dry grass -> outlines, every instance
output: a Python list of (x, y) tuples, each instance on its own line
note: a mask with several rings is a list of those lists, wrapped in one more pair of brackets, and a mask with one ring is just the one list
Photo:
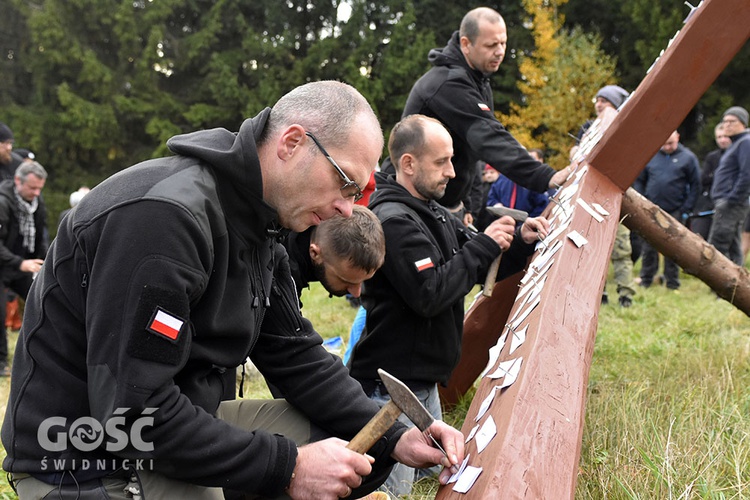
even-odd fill
[[(750, 319), (725, 302), (716, 299), (703, 283), (683, 275), (683, 288), (677, 293), (658, 287), (638, 291), (633, 308), (622, 309), (615, 305), (602, 307), (589, 385), (589, 395), (576, 499), (750, 499), (750, 345)], [(318, 285), (303, 294), (304, 312), (325, 338), (340, 336), (346, 339), (355, 311), (344, 299), (330, 299)], [(434, 498), (437, 488), (436, 481), (424, 480), (416, 485), (412, 499)], [(246, 385), (246, 397), (267, 397), (267, 390), (260, 379)], [(460, 427), (470, 398), (445, 418)], [(15, 498), (2, 476), (0, 480), (0, 498)], [(0, 380), (0, 398), (5, 401), (8, 389), (8, 380)]]

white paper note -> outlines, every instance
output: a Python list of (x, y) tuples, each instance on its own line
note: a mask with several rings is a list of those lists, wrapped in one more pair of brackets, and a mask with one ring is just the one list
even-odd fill
[(482, 472), (482, 468), (478, 467), (468, 466), (466, 468), (456, 482), (453, 488), (454, 491), (461, 493), (467, 493), (473, 486), (476, 480)]
[(485, 414), (491, 405), (492, 402), (498, 389), (498, 386), (492, 388), (492, 389), (482, 402), (475, 418), (475, 421), (479, 421)]
[(603, 207), (600, 204), (596, 203), (591, 203), (592, 207), (599, 213), (604, 216), (608, 216), (609, 212)]
[(480, 426), (477, 423), (472, 429), (469, 434), (466, 438), (465, 443), (467, 443), (474, 437)]
[(522, 363), (522, 358), (519, 357), (513, 361), (513, 364), (509, 368), (505, 377), (504, 378), (500, 388), (505, 388), (509, 386), (515, 382), (519, 375)]
[(598, 222), (603, 222), (603, 217), (590, 206), (586, 201), (579, 197), (576, 201), (578, 205), (579, 205), (588, 213)]
[(530, 303), (522, 313), (518, 315), (518, 318), (514, 320), (510, 327), (511, 331), (516, 331), (528, 316), (540, 302), (540, 297), (537, 296), (535, 300), (531, 301)]
[(528, 329), (528, 325), (527, 325), (517, 332), (514, 331), (509, 352), (509, 354), (513, 354), (515, 350), (519, 347), (525, 342), (527, 329)]
[(481, 453), (487, 446), (495, 436), (497, 431), (496, 425), (492, 416), (490, 415), (485, 422), (481, 427), (477, 433), (475, 437), (477, 446), (478, 453)]
[(579, 248), (588, 243), (587, 239), (581, 235), (581, 234), (574, 230), (567, 235), (570, 240)]
[(500, 353), (505, 344), (507, 336), (507, 327), (505, 332), (498, 340), (495, 346), (491, 347), (489, 350), (489, 360), (487, 365), (483, 372), (480, 375), (482, 378), (490, 369), (496, 363)]
[(458, 471), (451, 476), (448, 481), (448, 483), (452, 483), (456, 482), (462, 473), (465, 469), (468, 463), (470, 455), (467, 455), (464, 460), (460, 466)]

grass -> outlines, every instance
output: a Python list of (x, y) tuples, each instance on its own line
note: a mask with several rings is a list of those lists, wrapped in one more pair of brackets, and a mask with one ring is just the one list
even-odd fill
[[(683, 275), (681, 288), (677, 293), (658, 286), (638, 290), (632, 308), (624, 309), (616, 305), (602, 306), (590, 378), (576, 499), (750, 499), (750, 318), (724, 301), (718, 300), (700, 280)], [(355, 311), (344, 299), (330, 299), (319, 285), (303, 293), (303, 311), (325, 338), (339, 336), (346, 339)], [(416, 484), (412, 499), (434, 498), (437, 488), (435, 480), (423, 480)], [(267, 397), (268, 393), (260, 379), (254, 379), (245, 386), (246, 397)], [(456, 411), (446, 415), (446, 420), (459, 427), (470, 402), (469, 395)], [(0, 480), (0, 498), (16, 498), (2, 476)], [(0, 401), (6, 401), (8, 380), (0, 380)], [(614, 286), (609, 284), (610, 297), (616, 297)]]

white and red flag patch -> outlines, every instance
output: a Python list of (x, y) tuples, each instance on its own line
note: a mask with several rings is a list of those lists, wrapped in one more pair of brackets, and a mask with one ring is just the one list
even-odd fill
[(419, 260), (414, 263), (418, 271), (422, 272), (421, 271), (434, 267), (434, 263), (432, 261), (430, 257), (428, 257), (423, 259)]
[(172, 341), (176, 341), (183, 326), (185, 321), (175, 316), (160, 308), (157, 308), (148, 326), (148, 329), (153, 332), (162, 336), (166, 337)]
[(481, 102), (479, 104), (478, 102), (478, 107), (483, 111), (490, 111), (490, 107), (486, 104)]

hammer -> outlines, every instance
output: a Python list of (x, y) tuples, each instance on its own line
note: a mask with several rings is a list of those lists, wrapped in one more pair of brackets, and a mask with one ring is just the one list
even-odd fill
[[(491, 297), (492, 295), (497, 276), (502, 255), (502, 252), (491, 264), (486, 277), (482, 294), (487, 297)], [(510, 216), (517, 222), (524, 222), (528, 217), (528, 213), (524, 211), (503, 207), (491, 207), (487, 206), (486, 210), (493, 215), (497, 217)]]
[(418, 429), (424, 433), (447, 458), (447, 453), (427, 430), (434, 421), (433, 417), (422, 404), (411, 390), (402, 382), (382, 369), (378, 369), (378, 373), (391, 398), (349, 443), (347, 448), (361, 454), (370, 449), (396, 421), (402, 412), (415, 424)]

